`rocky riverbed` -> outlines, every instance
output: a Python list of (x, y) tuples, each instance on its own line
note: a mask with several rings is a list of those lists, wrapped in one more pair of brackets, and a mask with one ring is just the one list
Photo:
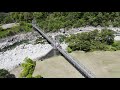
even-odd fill
[[(70, 30), (65, 30), (64, 28), (60, 29), (60, 31), (59, 32), (51, 33), (47, 33), (47, 35), (51, 36), (64, 35), (77, 34), (77, 33), (88, 32), (92, 31), (96, 29), (100, 31), (100, 30), (104, 29), (108, 29), (118, 32), (120, 32), (120, 27), (99, 27), (101, 26), (96, 27), (90, 26), (85, 26), (87, 27), (74, 28), (68, 29)], [(115, 36), (115, 40), (120, 40), (120, 36)], [(64, 32), (64, 33), (63, 34), (63, 32)]]
[(34, 41), (39, 37), (41, 36), (36, 32), (28, 32), (30, 33), (25, 33), (14, 35), (16, 36), (11, 36), (6, 38), (0, 39), (0, 49), (2, 49), (9, 46), (14, 44), (15, 43), (20, 42), (24, 40)]
[[(38, 60), (38, 58), (40, 58), (44, 56), (50, 52), (53, 48), (50, 44), (38, 44), (34, 45), (30, 44), (23, 44), (21, 45), (20, 45), (15, 48), (11, 50), (8, 50), (4, 52), (0, 52), (0, 69), (4, 68), (5, 69), (9, 70), (9, 71), (13, 69), (22, 63), (26, 57), (30, 58), (34, 60)], [(66, 49), (67, 47), (68, 46), (64, 43), (60, 45), (63, 47), (61, 48)]]
[[(50, 52), (53, 48), (50, 44), (31, 44), (33, 43), (25, 44), (26, 43), (19, 45), (16, 47), (10, 50), (0, 52), (0, 69), (3, 68), (8, 69), (6, 70), (11, 70), (17, 66), (22, 63), (25, 58), (28, 57), (34, 60), (36, 60), (36, 59), (46, 55), (46, 54)], [(5, 39), (0, 39), (0, 49), (2, 49), (9, 46), (15, 44), (13, 43), (19, 42), (25, 40), (27, 40), (31, 42), (35, 42), (35, 40), (39, 37), (41, 37), (38, 33), (33, 31), (34, 32), (30, 32), (25, 34), (19, 34), (11, 37), (3, 38)], [(76, 28), (74, 28), (66, 32), (66, 33), (71, 34), (78, 33), (82, 32), (89, 31), (96, 29), (104, 29), (101, 27), (96, 27), (98, 28), (90, 27), (83, 27), (79, 28), (74, 29)], [(54, 33), (48, 33), (49, 36), (54, 36), (52, 35), (56, 36), (64, 33), (58, 32)], [(67, 45), (64, 43), (60, 45), (63, 47), (61, 48), (66, 49)], [(108, 28), (114, 30), (118, 30), (119, 32), (119, 28)], [(119, 40), (118, 36), (117, 39), (118, 40)]]
[(45, 55), (50, 51), (52, 50), (52, 46), (49, 44), (42, 44), (44, 45), (40, 44), (32, 45), (33, 44), (29, 44), (25, 45), (27, 44), (23, 44), (19, 46), (18, 46), (15, 48), (11, 50), (9, 50), (5, 52), (0, 52), (0, 68), (4, 68), (8, 70), (11, 70), (17, 66), (22, 63), (25, 58), (28, 57), (34, 60), (36, 60), (36, 59)]
[[(40, 44), (35, 44), (36, 38), (37, 40), (40, 36), (41, 37), (38, 33), (33, 31), (33, 32), (26, 33), (26, 34), (24, 33), (9, 37), (2, 39), (0, 39), (0, 50), (1, 48), (0, 55), (0, 69), (4, 68), (5, 69), (9, 70), (10, 71), (16, 67), (21, 64), (26, 57), (30, 58), (34, 60), (38, 60), (37, 59), (42, 57), (49, 53), (53, 48), (50, 44), (45, 44), (47, 43), (43, 44), (39, 43)], [(2, 50), (7, 47), (9, 47), (15, 44), (16, 43), (23, 41), (25, 40), (28, 40), (29, 43), (23, 43), (14, 47), (15, 48), (4, 50), (6, 51)], [(66, 49), (67, 45), (64, 43), (61, 44), (61, 45), (63, 49)]]

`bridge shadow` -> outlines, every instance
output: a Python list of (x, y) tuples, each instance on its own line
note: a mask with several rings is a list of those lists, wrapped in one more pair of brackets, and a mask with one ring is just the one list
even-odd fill
[(52, 50), (45, 55), (46, 56), (44, 56), (36, 59), (43, 61), (49, 58), (56, 56), (61, 55), (58, 50), (54, 49), (52, 49)]
[(42, 59), (42, 61), (47, 58), (49, 58), (55, 55), (57, 55), (57, 53), (58, 52), (54, 51), (55, 49), (59, 50), (57, 51), (60, 52), (69, 63), (71, 63), (71, 65), (73, 65), (84, 77), (89, 78), (93, 78), (94, 76), (90, 71), (85, 68), (85, 66), (75, 61), (76, 60), (72, 58), (69, 54), (59, 47), (56, 47), (56, 43), (51, 39), (49, 39), (51, 38), (47, 36), (44, 32), (40, 30), (37, 26), (33, 25), (33, 29), (36, 31), (45, 38), (46, 38), (49, 43), (51, 43), (52, 47), (53, 45), (53, 52), (52, 50), (47, 54), (43, 57), (40, 58), (41, 61)]

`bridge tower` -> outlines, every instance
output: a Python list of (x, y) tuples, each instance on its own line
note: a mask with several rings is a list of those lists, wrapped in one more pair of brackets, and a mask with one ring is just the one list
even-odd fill
[(56, 48), (57, 46), (57, 42), (54, 35), (53, 37), (52, 35), (52, 38), (54, 42), (53, 51), (53, 55), (55, 56), (59, 54), (59, 52)]
[(35, 17), (32, 21), (32, 24), (36, 25), (36, 20)]
[(54, 42), (53, 50), (53, 54), (55, 57), (56, 53), (56, 45), (55, 36), (52, 36), (52, 38)]

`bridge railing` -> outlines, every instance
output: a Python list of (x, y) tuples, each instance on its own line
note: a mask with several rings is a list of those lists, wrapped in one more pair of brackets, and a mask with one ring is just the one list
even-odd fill
[[(63, 53), (63, 56), (67, 58), (67, 59), (79, 72), (85, 77), (90, 78), (94, 78), (95, 77), (94, 74), (93, 74), (86, 68), (85, 67), (85, 66), (79, 63), (74, 59), (66, 52), (61, 48), (57, 47), (56, 47), (59, 51), (62, 55)], [(36, 31), (39, 31), (37, 32), (43, 35), (43, 37), (44, 37), (54, 46), (56, 46), (54, 41), (53, 41), (45, 34), (38, 28), (39, 27), (35, 25), (37, 24), (32, 23), (33, 29), (34, 27)]]
[(78, 62), (76, 61), (78, 60), (76, 60), (72, 57), (64, 50), (58, 47), (57, 48), (68, 60), (80, 73), (82, 73), (83, 76), (89, 78), (94, 78), (95, 76), (92, 72), (87, 69), (84, 65)]
[(39, 27), (34, 24), (32, 24), (33, 28), (35, 28), (36, 31), (44, 36), (54, 47), (54, 42), (46, 35), (38, 28)]

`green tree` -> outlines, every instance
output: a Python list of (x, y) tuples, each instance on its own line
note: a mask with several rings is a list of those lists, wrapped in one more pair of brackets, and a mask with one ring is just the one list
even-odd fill
[(0, 69), (0, 78), (15, 78), (15, 75), (14, 74), (10, 74), (10, 72), (4, 69)]
[(81, 41), (79, 42), (80, 48), (80, 50), (82, 50), (86, 52), (90, 51), (90, 42), (88, 41), (83, 40), (85, 41)]
[(33, 61), (29, 58), (26, 58), (25, 61), (25, 63), (22, 63), (23, 70), (20, 75), (20, 77), (31, 77), (34, 71), (36, 64), (37, 63)]
[(90, 42), (95, 41), (97, 41), (99, 36), (99, 31), (98, 30), (94, 30), (94, 31), (89, 32), (87, 36), (88, 37)]
[(114, 41), (114, 32), (110, 30), (104, 29), (103, 29), (100, 34), (101, 42), (103, 43), (107, 43), (105, 44), (111, 45)]
[[(24, 62), (25, 61), (25, 63), (22, 63), (22, 67), (23, 67), (23, 69), (22, 72), (20, 73), (20, 78), (37, 78), (32, 76), (36, 65), (36, 62), (31, 60), (30, 58), (25, 58)], [(41, 78), (43, 77), (41, 76)], [(40, 75), (39, 75), (40, 76)], [(39, 78), (40, 78), (40, 77)]]
[(65, 42), (68, 43), (68, 47), (70, 47), (66, 50), (69, 50), (71, 53), (71, 51), (80, 50), (88, 52), (88, 51), (101, 50), (109, 50), (113, 49), (109, 46), (112, 45), (114, 42), (114, 36), (113, 34), (114, 32), (110, 30), (104, 29), (105, 30), (101, 30), (100, 32), (97, 30), (96, 30), (89, 32), (80, 33), (75, 35), (71, 35), (71, 36), (66, 38)]
[(70, 53), (72, 52), (72, 49), (69, 47), (67, 47), (67, 52)]

